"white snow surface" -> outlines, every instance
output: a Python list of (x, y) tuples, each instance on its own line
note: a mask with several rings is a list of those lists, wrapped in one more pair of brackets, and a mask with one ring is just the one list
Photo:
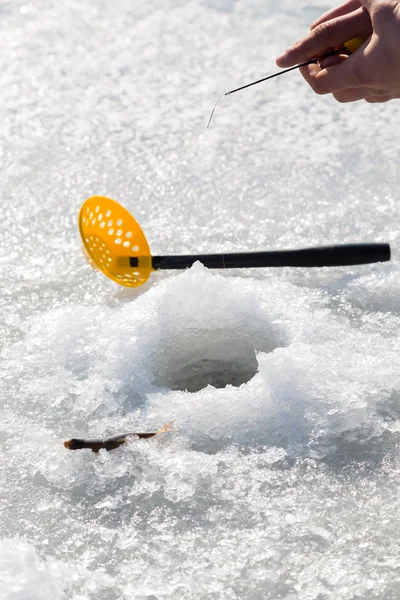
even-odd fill
[[(0, 600), (195, 600), (394, 600), (400, 598), (400, 371), (399, 364), (400, 278), (396, 254), (399, 243), (399, 103), (339, 105), (332, 98), (315, 96), (296, 71), (227, 98), (218, 106), (211, 129), (205, 129), (214, 101), (226, 90), (276, 71), (274, 56), (308, 30), (309, 23), (331, 5), (325, 0), (149, 0), (0, 1), (0, 85), (1, 226), (0, 237)], [(140, 221), (154, 254), (258, 250), (350, 242), (385, 241), (393, 246), (391, 263), (335, 269), (270, 269), (215, 272), (197, 263), (189, 271), (155, 273), (141, 289), (123, 289), (88, 267), (81, 252), (76, 218), (82, 201), (95, 193), (120, 201)], [(67, 451), (62, 443), (70, 437), (96, 437), (157, 428), (174, 418), (177, 431), (151, 440), (135, 440), (113, 452)]]

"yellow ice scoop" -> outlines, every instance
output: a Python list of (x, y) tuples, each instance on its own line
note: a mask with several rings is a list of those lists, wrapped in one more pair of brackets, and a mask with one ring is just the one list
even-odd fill
[(364, 264), (390, 260), (390, 248), (388, 243), (347, 244), (301, 249), (234, 253), (152, 256), (145, 236), (138, 223), (128, 211), (115, 201), (105, 197), (95, 196), (85, 201), (81, 208), (79, 216), (79, 227), (85, 255), (92, 266), (100, 270), (109, 278), (121, 285), (129, 287), (136, 287), (145, 283), (152, 271), (164, 269), (186, 269), (199, 260), (204, 266), (215, 269), (259, 267), (325, 267)]

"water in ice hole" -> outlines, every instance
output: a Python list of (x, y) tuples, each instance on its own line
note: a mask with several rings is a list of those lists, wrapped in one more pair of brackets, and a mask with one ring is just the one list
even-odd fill
[(204, 332), (201, 340), (196, 340), (197, 344), (187, 344), (185, 348), (186, 352), (178, 361), (172, 357), (168, 357), (166, 362), (156, 378), (155, 384), (167, 387), (173, 390), (179, 390), (191, 392), (196, 392), (210, 385), (216, 388), (223, 388), (229, 385), (238, 387), (252, 379), (258, 370), (258, 363), (256, 357), (257, 349), (246, 341), (236, 337), (227, 330), (216, 341), (214, 332)]
[[(175, 295), (170, 297), (167, 293), (161, 302), (157, 321), (155, 325), (160, 332), (152, 352), (152, 376), (154, 385), (174, 390), (196, 392), (210, 385), (216, 388), (223, 388), (230, 385), (238, 387), (252, 379), (258, 370), (257, 352), (268, 353), (285, 343), (285, 333), (282, 328), (278, 333), (272, 326), (267, 316), (263, 314), (254, 298), (243, 296), (237, 291), (235, 297), (229, 299), (220, 292), (225, 288), (229, 294), (230, 283), (224, 282), (218, 289), (214, 283), (219, 280), (213, 276), (209, 277), (201, 265), (197, 265), (185, 277), (176, 279), (176, 290), (183, 300), (179, 307), (175, 306)], [(195, 282), (196, 274), (204, 276), (204, 284), (208, 294), (199, 299)]]

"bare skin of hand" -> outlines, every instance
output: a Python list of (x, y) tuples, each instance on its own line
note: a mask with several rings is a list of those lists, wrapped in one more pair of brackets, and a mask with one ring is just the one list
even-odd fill
[(400, 1), (386, 0), (350, 0), (326, 13), (312, 23), (309, 34), (288, 48), (276, 61), (279, 67), (287, 68), (315, 57), (324, 56), (334, 49), (342, 47), (345, 42), (355, 37), (367, 38), (365, 43), (353, 54), (349, 56), (341, 55), (331, 56), (319, 62), (300, 69), (303, 76), (317, 94), (332, 94), (338, 102), (352, 102), (364, 99), (371, 103), (381, 103), (400, 97)]

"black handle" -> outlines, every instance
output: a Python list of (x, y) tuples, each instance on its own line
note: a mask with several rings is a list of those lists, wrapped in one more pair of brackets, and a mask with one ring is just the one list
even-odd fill
[[(224, 268), (269, 267), (328, 267), (353, 265), (389, 261), (391, 256), (390, 245), (386, 243), (371, 243), (367, 244), (351, 244), (292, 250), (272, 251), (249, 253), (239, 253), (196, 255), (168, 256), (152, 256), (152, 265), (154, 269), (185, 269), (193, 265), (196, 261), (200, 261), (206, 267), (215, 269)], [(138, 266), (138, 259), (133, 256), (130, 260), (131, 266)]]

